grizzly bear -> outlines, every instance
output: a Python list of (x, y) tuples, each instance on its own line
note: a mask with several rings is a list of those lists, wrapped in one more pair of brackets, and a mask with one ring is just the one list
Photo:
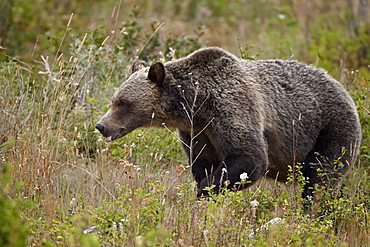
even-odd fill
[[(265, 175), (279, 181), (286, 181), (290, 168), (299, 162), (303, 176), (309, 180), (305, 185), (303, 197), (311, 196), (315, 183), (328, 183), (346, 172), (358, 156), (361, 137), (361, 129), (358, 116), (354, 102), (343, 87), (323, 70), (291, 60), (262, 60), (258, 61), (241, 59), (219, 48), (205, 48), (197, 51), (184, 58), (166, 63), (156, 62), (149, 67), (142, 61), (135, 62), (132, 67), (132, 75), (117, 90), (113, 96), (111, 107), (95, 126), (109, 142), (119, 138), (140, 127), (169, 127), (176, 128), (188, 158), (198, 189), (198, 196), (208, 195), (210, 188), (212, 192), (217, 193), (223, 188), (237, 190), (247, 187)], [(322, 174), (317, 171), (327, 170)], [(248, 183), (240, 182), (248, 179)]]

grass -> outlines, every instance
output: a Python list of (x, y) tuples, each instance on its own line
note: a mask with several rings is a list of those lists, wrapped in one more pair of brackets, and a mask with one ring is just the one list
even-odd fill
[[(51, 41), (44, 41), (41, 36), (38, 45), (46, 47), (33, 50), (34, 42), (30, 53), (13, 54), (8, 50), (1, 50), (5, 55), (0, 67), (0, 104), (1, 108), (0, 147), (1, 178), (0, 183), (0, 209), (1, 215), (0, 246), (118, 246), (272, 246), (365, 246), (370, 245), (369, 195), (370, 133), (369, 103), (370, 91), (368, 61), (359, 53), (357, 58), (352, 52), (366, 47), (366, 26), (358, 26), (358, 31), (350, 41), (346, 24), (338, 25), (343, 31), (333, 30), (335, 21), (342, 23), (347, 18), (343, 0), (338, 3), (338, 9), (315, 1), (311, 3), (323, 15), (314, 18), (308, 13), (297, 15), (304, 6), (275, 0), (268, 6), (257, 0), (249, 6), (253, 10), (244, 18), (238, 1), (230, 5), (225, 1), (186, 1), (182, 3), (176, 1), (166, 6), (146, 3), (124, 14), (118, 3), (109, 25), (81, 31), (74, 26), (83, 22), (83, 17), (63, 14), (65, 28), (54, 32)], [(295, 57), (324, 67), (343, 83), (354, 99), (358, 108), (363, 129), (363, 140), (359, 162), (354, 165), (344, 181), (346, 185), (343, 191), (319, 192), (310, 215), (303, 214), (299, 184), (281, 184), (264, 178), (249, 189), (238, 193), (228, 192), (214, 196), (213, 200), (197, 200), (194, 182), (178, 139), (165, 129), (140, 129), (113, 143), (106, 143), (94, 129), (94, 125), (107, 109), (111, 95), (129, 74), (130, 65), (136, 56), (151, 61), (181, 57), (200, 47), (202, 39), (211, 39), (212, 45), (219, 44), (250, 59), (271, 57), (290, 58), (295, 53)], [(209, 14), (207, 19), (209, 27), (196, 29), (192, 37), (167, 32), (175, 24), (190, 32), (207, 18), (196, 12), (199, 8)], [(245, 36), (239, 41), (225, 41), (225, 37), (244, 28), (260, 45), (244, 45)], [(148, 20), (150, 13), (154, 16), (166, 15), (174, 23)], [(97, 227), (93, 233), (85, 235), (83, 231), (93, 226)], [(130, 17), (121, 22), (117, 21), (119, 14)], [(263, 10), (269, 14), (262, 17), (255, 11)], [(334, 52), (331, 48), (337, 40), (341, 41)], [(313, 21), (308, 27), (305, 21), (309, 16)], [(26, 10), (32, 7), (25, 2), (22, 8)], [(270, 222), (277, 218), (281, 219), (277, 225)], [(46, 2), (39, 1), (40, 6), (48, 7)], [(260, 21), (259, 31), (253, 26)], [(222, 10), (232, 14), (224, 16)], [(33, 53), (32, 61), (27, 58)]]

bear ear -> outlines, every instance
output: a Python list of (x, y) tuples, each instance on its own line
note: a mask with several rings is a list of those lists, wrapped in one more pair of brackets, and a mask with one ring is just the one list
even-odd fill
[(145, 61), (141, 60), (135, 60), (132, 65), (131, 67), (132, 73), (134, 73), (142, 69), (143, 68), (147, 67), (147, 65)]
[(150, 66), (150, 67), (148, 75), (148, 79), (160, 86), (162, 86), (163, 83), (166, 77), (166, 70), (164, 64), (160, 62), (157, 62)]

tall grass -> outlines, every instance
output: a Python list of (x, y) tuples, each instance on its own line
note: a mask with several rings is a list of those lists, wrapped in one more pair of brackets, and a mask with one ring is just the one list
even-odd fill
[[(11, 56), (0, 64), (0, 118), (1, 198), (0, 209), (15, 214), (2, 214), (4, 228), (0, 228), (0, 236), (11, 236), (24, 241), (27, 228), (27, 241), (30, 246), (48, 245), (73, 246), (153, 246), (233, 246), (237, 245), (266, 246), (325, 246), (330, 245), (353, 246), (370, 245), (369, 202), (370, 181), (368, 168), (370, 163), (369, 72), (365, 62), (354, 63), (349, 52), (355, 49), (353, 43), (342, 44), (341, 53), (329, 58), (328, 54), (310, 54), (328, 46), (327, 42), (341, 35), (335, 31), (329, 35), (328, 29), (333, 27), (332, 20), (326, 19), (322, 34), (315, 27), (319, 21), (309, 25), (311, 14), (297, 15), (306, 6), (301, 2), (288, 4), (284, 1), (272, 1), (269, 6), (262, 1), (251, 2), (248, 7), (256, 11), (248, 11), (244, 18), (243, 3), (237, 1), (230, 5), (225, 1), (187, 1), (162, 4), (143, 1), (142, 6), (134, 9), (124, 22), (118, 21), (120, 14), (126, 15), (118, 1), (108, 26), (80, 32), (73, 27), (76, 15), (63, 18), (65, 29), (52, 37), (54, 44), (49, 43), (50, 52), (42, 51), (42, 56), (33, 57), (34, 62), (25, 63)], [(304, 214), (299, 190), (294, 186), (277, 183), (264, 178), (251, 188), (241, 192), (228, 192), (213, 196), (213, 200), (198, 200), (194, 183), (178, 140), (167, 129), (139, 130), (113, 143), (105, 143), (93, 127), (97, 120), (107, 109), (111, 95), (128, 76), (132, 60), (138, 57), (151, 61), (183, 56), (200, 47), (200, 37), (210, 39), (212, 44), (224, 44), (239, 53), (237, 38), (233, 41), (228, 40), (231, 33), (245, 32), (240, 38), (241, 54), (248, 57), (278, 57), (289, 58), (293, 54), (336, 72), (334, 76), (340, 78), (355, 100), (359, 111), (363, 128), (363, 140), (360, 159), (344, 180), (346, 186), (342, 191), (320, 192), (309, 216)], [(325, 13), (322, 18), (341, 13), (337, 19), (344, 19), (343, 0), (336, 8), (314, 1), (309, 6)], [(168, 32), (169, 28), (178, 25), (188, 31), (204, 24), (205, 19), (211, 27), (200, 29), (192, 37)], [(261, 43), (257, 46), (265, 49), (256, 51), (242, 44), (249, 34)], [(161, 25), (162, 21), (144, 21), (147, 15), (160, 16), (165, 13), (174, 20)], [(82, 231), (93, 226), (94, 232), (86, 235)], [(366, 39), (365, 31), (360, 31), (357, 38)], [(302, 39), (302, 33), (294, 34), (299, 29), (308, 40)], [(15, 228), (11, 228), (12, 222), (20, 222)], [(3, 241), (13, 247), (16, 242)], [(186, 26), (182, 20), (189, 21), (191, 27)], [(325, 41), (322, 47), (316, 47), (320, 41)], [(264, 16), (257, 14), (264, 9)], [(234, 30), (235, 23), (241, 24)]]

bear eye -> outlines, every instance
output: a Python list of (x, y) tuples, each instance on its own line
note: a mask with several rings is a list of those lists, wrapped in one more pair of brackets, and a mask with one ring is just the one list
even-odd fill
[(129, 113), (132, 109), (132, 103), (126, 100), (118, 99), (113, 102), (113, 113), (116, 117), (118, 119), (123, 118), (121, 117)]
[(118, 106), (124, 106), (129, 105), (128, 101), (121, 99), (118, 101)]
[(131, 104), (126, 100), (122, 99), (117, 99), (119, 100), (115, 100), (112, 102), (112, 106), (113, 105), (117, 107), (127, 106)]

